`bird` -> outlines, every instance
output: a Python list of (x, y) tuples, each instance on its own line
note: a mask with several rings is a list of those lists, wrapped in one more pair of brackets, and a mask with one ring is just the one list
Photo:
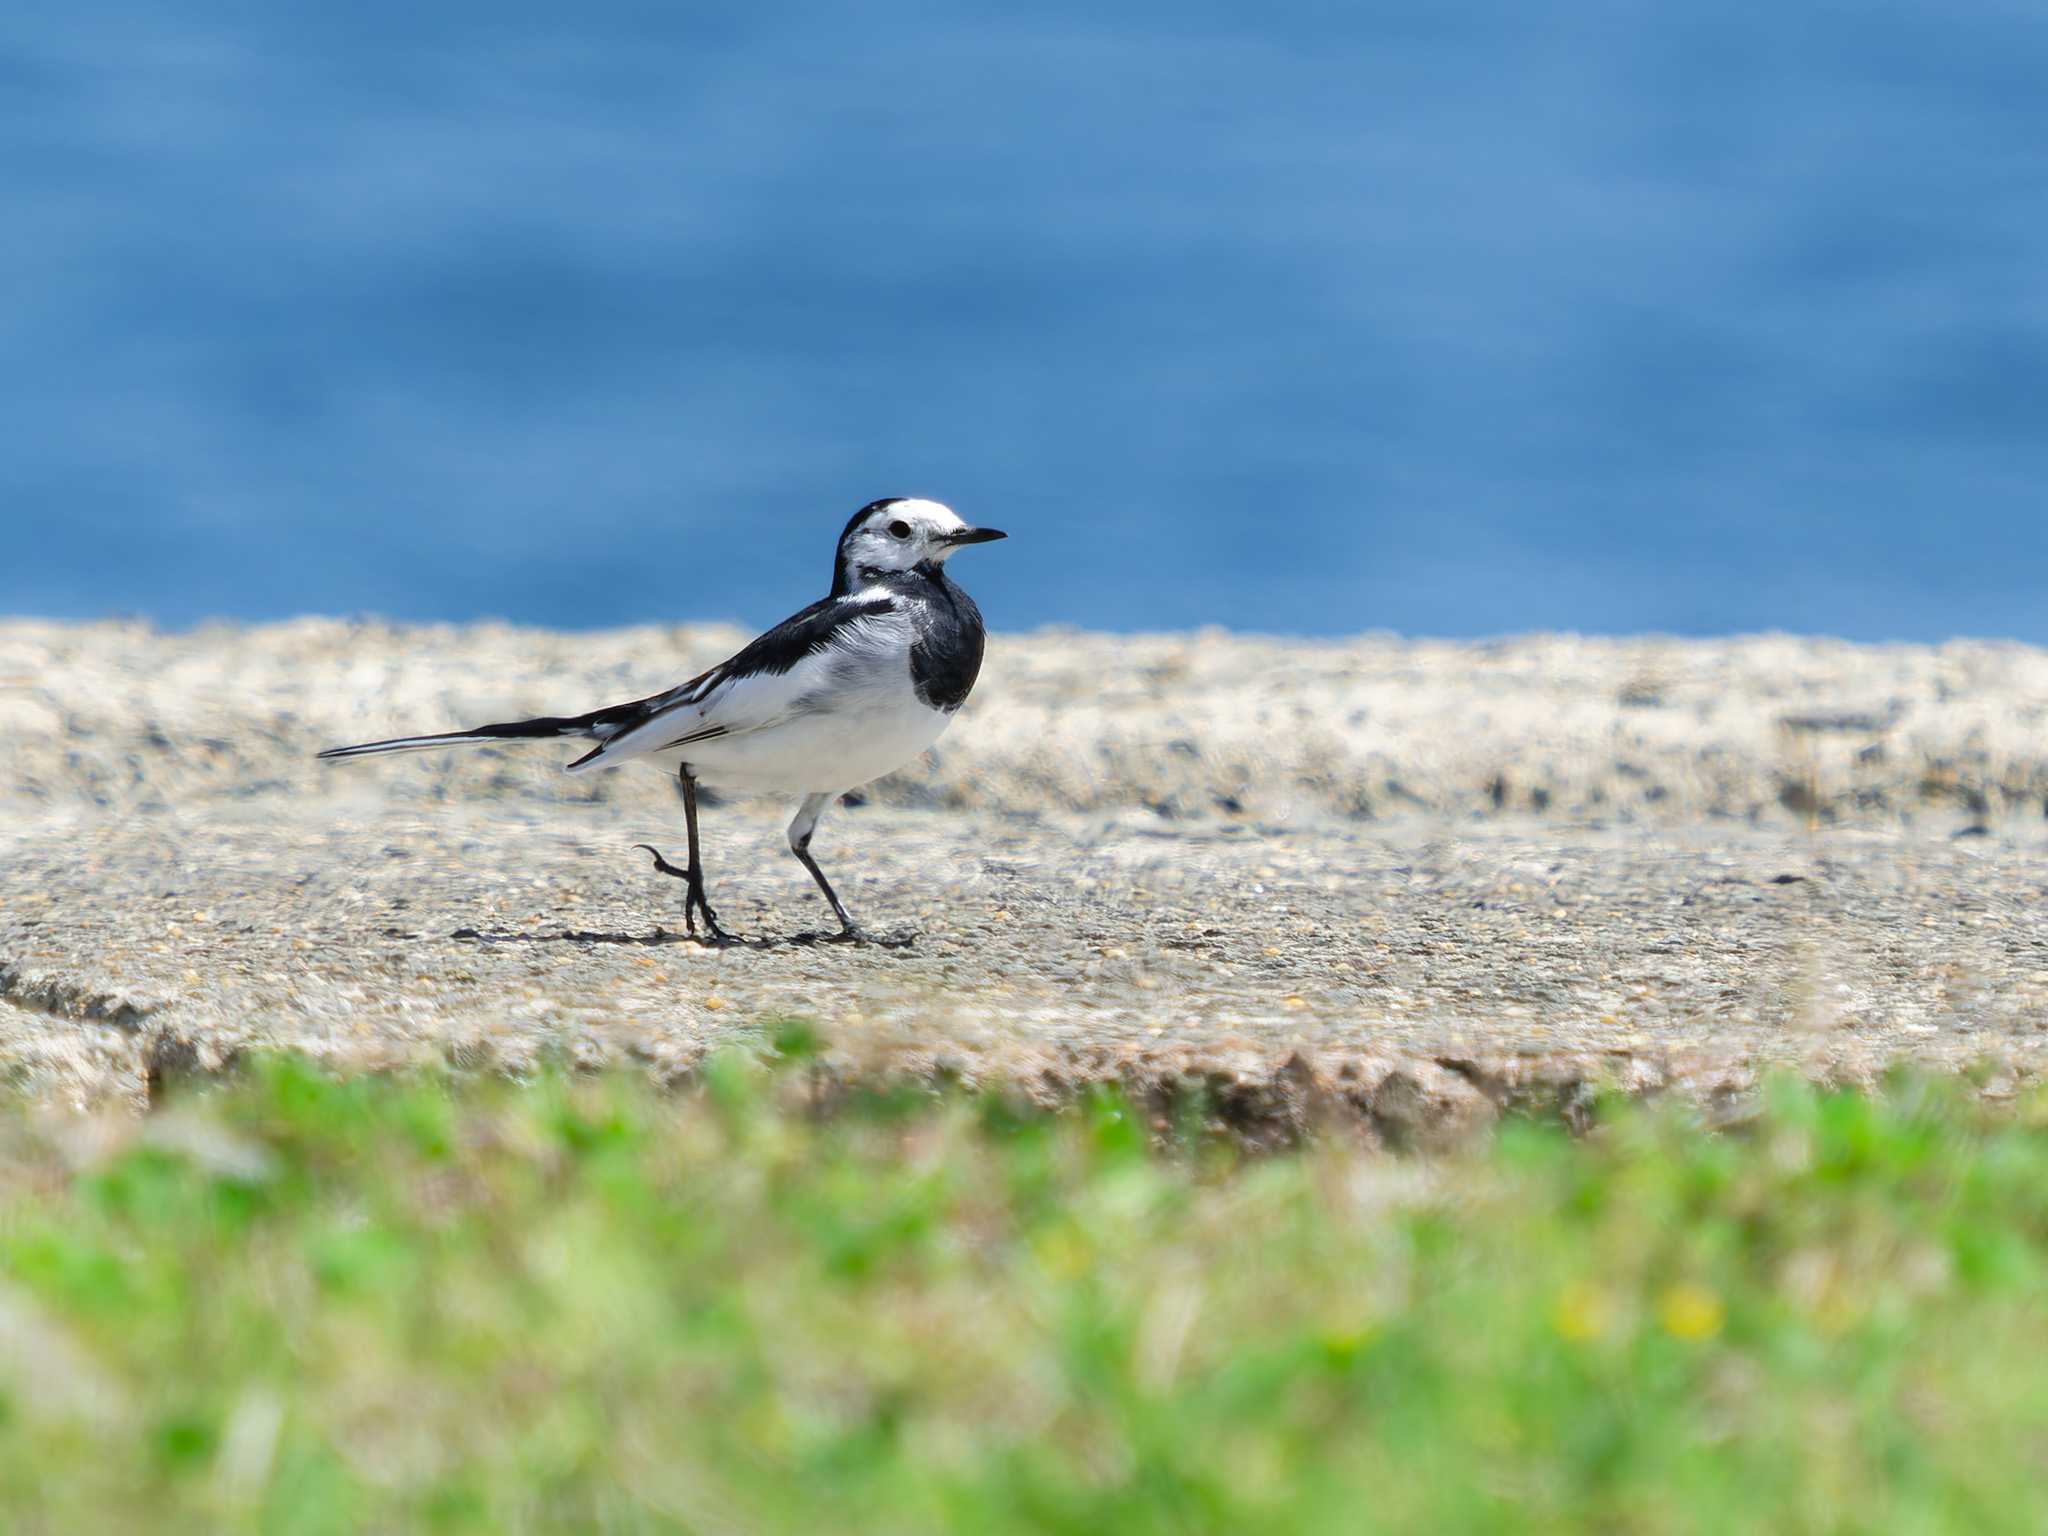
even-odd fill
[(722, 926), (706, 894), (698, 825), (698, 784), (801, 795), (787, 841), (841, 925), (829, 942), (881, 943), (855, 922), (810, 851), (813, 835), (831, 800), (915, 760), (938, 740), (971, 694), (984, 659), (985, 631), (978, 605), (947, 573), (947, 560), (964, 547), (1007, 538), (1000, 529), (970, 526), (945, 504), (918, 497), (891, 497), (870, 502), (851, 516), (837, 542), (830, 591), (716, 665), (664, 692), (570, 716), (546, 716), (326, 749), (317, 756), (329, 762), (392, 753), (519, 741), (565, 739), (595, 743), (565, 767), (573, 775), (644, 761), (674, 772), (682, 795), (688, 851), (681, 869), (648, 843), (634, 846), (652, 855), (656, 872), (684, 880), (687, 936), (713, 948), (745, 942)]

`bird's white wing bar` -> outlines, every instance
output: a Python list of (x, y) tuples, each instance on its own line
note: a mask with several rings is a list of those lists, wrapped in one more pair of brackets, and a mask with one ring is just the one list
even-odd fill
[(823, 657), (805, 661), (787, 673), (755, 673), (740, 677), (718, 677), (696, 698), (682, 700), (662, 708), (643, 721), (619, 733), (567, 767), (572, 774), (612, 767), (643, 755), (693, 743), (769, 727), (792, 715), (796, 702), (817, 685), (813, 673), (822, 670)]
[(715, 739), (763, 730), (817, 709), (835, 695), (832, 680), (850, 664), (860, 666), (887, 629), (902, 623), (897, 602), (887, 597), (855, 595), (817, 603), (768, 632), (733, 657), (658, 701), (643, 719), (624, 725), (593, 751), (567, 765), (572, 774), (612, 767), (637, 757)]

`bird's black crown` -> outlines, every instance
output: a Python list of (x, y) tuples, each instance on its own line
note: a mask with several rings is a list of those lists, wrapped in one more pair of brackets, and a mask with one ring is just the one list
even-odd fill
[(839, 542), (843, 545), (848, 538), (872, 516), (909, 498), (901, 497), (887, 497), (869, 503), (854, 514), (843, 530)]

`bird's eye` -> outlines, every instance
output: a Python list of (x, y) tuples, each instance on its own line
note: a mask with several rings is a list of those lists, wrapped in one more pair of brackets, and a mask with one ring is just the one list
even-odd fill
[(899, 519), (890, 523), (888, 530), (891, 535), (899, 540), (906, 539), (910, 536), (911, 528), (907, 522)]

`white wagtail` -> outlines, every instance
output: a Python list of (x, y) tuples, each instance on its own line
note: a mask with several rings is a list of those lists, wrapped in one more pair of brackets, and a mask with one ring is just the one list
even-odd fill
[(598, 744), (566, 767), (575, 774), (640, 759), (676, 769), (688, 836), (687, 866), (679, 870), (648, 844), (657, 871), (686, 881), (685, 926), (693, 938), (700, 913), (707, 928), (702, 942), (721, 946), (737, 941), (721, 927), (706, 897), (699, 847), (696, 791), (699, 778), (741, 789), (803, 794), (787, 840), (843, 926), (835, 940), (868, 943), (809, 852), (812, 834), (830, 799), (908, 763), (936, 742), (976, 682), (984, 651), (984, 627), (976, 604), (945, 572), (945, 561), (961, 546), (1005, 538), (1000, 530), (970, 527), (941, 503), (892, 497), (870, 503), (852, 516), (838, 542), (831, 593), (766, 632), (721, 664), (666, 692), (573, 717), (545, 717), (331, 749), (318, 754), (325, 759), (533, 738), (579, 738)]

